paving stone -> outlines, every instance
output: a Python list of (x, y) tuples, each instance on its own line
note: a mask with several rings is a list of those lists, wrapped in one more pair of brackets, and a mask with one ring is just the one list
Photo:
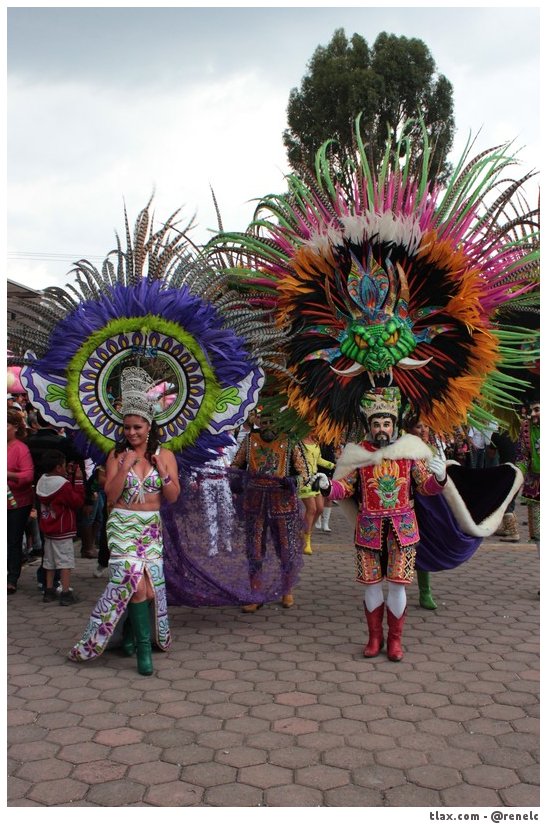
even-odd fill
[(531, 717), (515, 719), (512, 723), (512, 726), (517, 732), (528, 733), (535, 735), (539, 735), (540, 729), (539, 720), (534, 717), (530, 718)]
[(430, 719), (418, 722), (416, 725), (416, 730), (423, 733), (434, 734), (440, 737), (443, 736), (447, 736), (456, 734), (462, 731), (462, 724), (456, 721), (433, 719)]
[(249, 735), (246, 739), (246, 744), (253, 747), (266, 749), (272, 751), (279, 747), (287, 746), (287, 744), (296, 741), (295, 737), (290, 734), (288, 734), (265, 731)]
[(80, 723), (82, 727), (87, 727), (96, 730), (110, 729), (114, 726), (119, 727), (123, 727), (128, 721), (128, 716), (119, 714), (120, 713), (102, 712), (99, 714), (93, 714), (83, 718)]
[(279, 766), (293, 769), (312, 766), (318, 764), (320, 759), (320, 752), (309, 748), (294, 746), (280, 747), (270, 752), (269, 757), (270, 763)]
[(350, 785), (347, 785), (330, 790), (328, 790), (323, 794), (325, 800), (324, 805), (328, 807), (382, 807), (384, 804), (384, 797), (383, 793), (364, 787)]
[(298, 707), (296, 710), (296, 715), (301, 718), (305, 718), (318, 721), (320, 722), (339, 718), (344, 714), (344, 710), (331, 706), (316, 704)]
[(405, 769), (411, 764), (417, 766), (424, 765), (428, 763), (427, 757), (425, 753), (399, 747), (392, 749), (381, 750), (374, 752), (374, 759), (377, 764), (389, 767)]
[(55, 758), (48, 758), (42, 760), (34, 761), (23, 764), (17, 772), (17, 777), (21, 779), (26, 779), (34, 784), (43, 781), (68, 777), (72, 770), (72, 766), (66, 762)]
[(119, 807), (142, 801), (147, 788), (139, 782), (125, 780), (113, 780), (104, 782), (91, 787), (87, 796), (88, 801), (107, 807)]
[(210, 731), (220, 730), (222, 726), (221, 720), (219, 719), (199, 715), (197, 716), (190, 716), (179, 719), (174, 722), (174, 728), (176, 729), (185, 730), (197, 734)]
[(488, 718), (478, 718), (464, 723), (463, 726), (468, 732), (476, 734), (479, 733), (496, 737), (497, 736), (509, 732), (514, 732), (511, 724), (507, 721)]
[(47, 758), (52, 758), (58, 755), (60, 747), (54, 743), (41, 740), (27, 742), (14, 744), (9, 749), (10, 757), (20, 762), (35, 761)]
[(228, 784), (233, 783), (236, 779), (236, 770), (228, 765), (223, 765), (209, 762), (202, 764), (195, 764), (183, 767), (181, 774), (181, 778), (184, 782), (197, 785), (204, 788), (212, 787), (223, 784)]
[(437, 791), (411, 784), (390, 787), (384, 792), (384, 806), (417, 807), (432, 807), (441, 806), (440, 799), (440, 795)]
[(13, 710), (8, 713), (8, 723), (10, 726), (25, 725), (31, 724), (36, 720), (37, 712), (19, 709), (17, 710)]
[(370, 721), (368, 724), (368, 728), (371, 733), (376, 733), (381, 735), (390, 736), (395, 738), (401, 735), (414, 732), (414, 724), (407, 721), (404, 721), (391, 718), (387, 718), (382, 720)]
[(272, 727), (272, 731), (293, 735), (301, 735), (316, 732), (319, 730), (319, 724), (317, 721), (301, 718), (293, 717), (295, 718), (280, 719), (273, 722)]
[(268, 754), (266, 750), (245, 746), (234, 746), (234, 747), (222, 750), (218, 750), (215, 756), (215, 760), (221, 763), (230, 765), (236, 767), (245, 767), (267, 763)]
[(265, 763), (242, 768), (239, 771), (237, 779), (248, 785), (265, 789), (289, 783), (292, 781), (292, 771), (282, 767), (272, 764)]
[(496, 808), (503, 804), (501, 797), (495, 790), (463, 783), (455, 787), (449, 788), (440, 792), (444, 803), (440, 806), (469, 807), (491, 807)]
[(235, 703), (225, 703), (214, 704), (207, 706), (207, 714), (211, 717), (222, 719), (237, 719), (243, 717), (246, 711), (246, 705)]
[[(172, 718), (180, 718), (202, 714), (203, 708), (201, 704), (183, 700), (178, 701), (165, 704), (158, 708), (157, 712), (162, 715), (166, 715)], [(146, 711), (143, 709), (142, 714)], [(133, 713), (136, 715), (140, 713)]]
[(167, 763), (165, 760), (156, 760), (131, 766), (127, 773), (127, 778), (144, 784), (148, 786), (178, 781), (180, 770), (178, 765)]
[(540, 803), (540, 791), (539, 786), (530, 784), (519, 784), (514, 786), (500, 790), (500, 795), (504, 804), (508, 806), (521, 807), (528, 809), (530, 807), (539, 807)]
[[(163, 760), (172, 763), (184, 766), (192, 765), (211, 761), (214, 753), (212, 749), (192, 743), (193, 744), (171, 747), (164, 749), (162, 755)], [(159, 753), (159, 748), (153, 748)]]
[(406, 782), (405, 773), (401, 770), (378, 765), (374, 764), (353, 770), (351, 774), (352, 780), (355, 784), (377, 790), (381, 789), (386, 790), (391, 787), (398, 786)]
[[(8, 775), (6, 793), (7, 800), (13, 802), (23, 799), (28, 792), (32, 784), (32, 781), (26, 781), (14, 776)], [(18, 802), (15, 806), (22, 806)]]
[(539, 729), (537, 734), (532, 734), (513, 732), (500, 735), (495, 739), (500, 746), (531, 751), (533, 749), (539, 747)]
[(82, 716), (72, 713), (58, 712), (60, 713), (44, 713), (39, 716), (36, 721), (37, 725), (51, 730), (53, 729), (64, 728), (72, 726), (76, 727), (82, 720)]
[(265, 804), (271, 807), (317, 807), (322, 806), (323, 795), (320, 791), (312, 787), (290, 784), (267, 789), (264, 794)]
[(144, 733), (159, 730), (165, 730), (170, 728), (172, 724), (172, 719), (158, 714), (150, 714), (143, 716), (130, 718), (127, 723), (130, 728), (143, 731)]
[(349, 770), (372, 764), (374, 761), (373, 753), (359, 748), (347, 747), (334, 748), (329, 750), (324, 754), (323, 759), (324, 763), (329, 766)]
[(483, 710), (480, 711), (476, 708), (449, 704), (445, 706), (435, 708), (435, 717), (461, 722), (480, 717), (484, 712)]
[(485, 764), (463, 769), (463, 776), (466, 783), (498, 790), (509, 787), (518, 782), (518, 775), (512, 770), (498, 766), (489, 766)]
[(311, 704), (317, 704), (317, 696), (302, 692), (297, 691), (290, 693), (282, 693), (276, 696), (277, 703), (291, 705), (289, 706), (299, 707)]
[(62, 778), (40, 782), (33, 785), (28, 794), (29, 799), (40, 802), (49, 806), (57, 806), (64, 803), (83, 799), (88, 790), (87, 784), (70, 778)]
[[(238, 707), (241, 713), (241, 707), (252, 707), (262, 705), (271, 705), (272, 697), (267, 694), (263, 694), (253, 691), (249, 691), (245, 692), (238, 692), (232, 700), (235, 707)], [(220, 717), (233, 717), (225, 708), (231, 705), (219, 704), (214, 704), (213, 709), (214, 715)]]
[(428, 754), (429, 759), (431, 763), (436, 765), (450, 767), (461, 771), (463, 768), (473, 766), (481, 762), (481, 756), (478, 752), (471, 750), (460, 749), (452, 747), (447, 749), (438, 749)]
[(226, 784), (210, 788), (205, 791), (203, 802), (205, 806), (222, 807), (255, 807), (262, 806), (263, 792), (260, 788), (249, 786), (238, 783), (236, 784)]
[(97, 743), (107, 746), (115, 747), (140, 742), (143, 737), (143, 733), (139, 731), (124, 727), (120, 727), (109, 730), (101, 730), (95, 734), (94, 739)]
[(446, 739), (432, 735), (428, 733), (416, 732), (410, 734), (406, 734), (398, 738), (397, 743), (401, 746), (410, 749), (415, 749), (429, 752), (438, 749), (442, 749), (448, 746)]
[(118, 780), (123, 778), (128, 769), (126, 765), (117, 764), (107, 759), (88, 762), (77, 765), (73, 770), (72, 777), (89, 785), (100, 784), (105, 782)]
[(512, 748), (502, 748), (498, 747), (494, 749), (486, 751), (481, 751), (481, 760), (486, 764), (514, 769), (527, 766), (536, 763), (531, 753), (525, 750), (516, 750)]
[(224, 749), (228, 749), (242, 745), (244, 741), (244, 737), (241, 733), (237, 733), (224, 730), (210, 732), (205, 732), (198, 735), (196, 739), (196, 743), (210, 748), (219, 750)]
[(539, 785), (540, 781), (540, 764), (531, 764), (530, 766), (519, 768), (517, 772), (520, 782), (527, 784), (535, 784)]
[(6, 734), (8, 744), (22, 743), (44, 739), (47, 735), (47, 730), (34, 724), (20, 726), (8, 727)]
[(461, 776), (457, 769), (448, 767), (438, 766), (430, 764), (426, 766), (419, 766), (408, 769), (406, 774), (409, 781), (419, 786), (429, 788), (435, 790), (442, 790), (457, 785), (461, 783)]
[(232, 731), (241, 732), (245, 734), (251, 734), (269, 729), (269, 723), (265, 720), (244, 715), (240, 717), (228, 720), (224, 725), (224, 729)]
[(339, 711), (344, 718), (353, 719), (361, 721), (370, 721), (380, 719), (384, 719), (388, 717), (388, 709), (382, 706), (382, 707), (367, 705), (356, 705), (348, 707), (344, 707)]

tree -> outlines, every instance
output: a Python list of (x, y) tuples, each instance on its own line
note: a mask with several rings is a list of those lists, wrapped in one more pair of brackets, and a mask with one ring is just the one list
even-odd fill
[(354, 34), (349, 42), (344, 29), (337, 29), (328, 45), (316, 49), (308, 65), (308, 72), (302, 80), (300, 88), (291, 90), (287, 111), (288, 128), (282, 134), (289, 162), (294, 169), (300, 164), (313, 165), (315, 153), (325, 140), (334, 137), (342, 154), (354, 146), (355, 117), (361, 112), (360, 130), (371, 166), (376, 167), (384, 154), (387, 139), (394, 146), (404, 123), (410, 118), (423, 118), (432, 148), (431, 175), (442, 181), (448, 174), (447, 155), (452, 145), (454, 129), (452, 86), (445, 76), (437, 74), (434, 60), (423, 40), (380, 33), (371, 49), (362, 35)]

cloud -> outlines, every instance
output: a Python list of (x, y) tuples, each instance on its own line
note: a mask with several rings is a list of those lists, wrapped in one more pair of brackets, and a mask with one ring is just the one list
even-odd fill
[[(37, 287), (66, 281), (67, 261), (89, 256), (97, 263), (114, 245), (114, 230), (123, 231), (123, 203), (125, 199), (131, 224), (154, 190), (156, 219), (165, 219), (180, 206), (185, 221), (197, 212), (196, 242), (206, 241), (217, 223), (209, 186), (214, 187), (226, 229), (243, 230), (253, 215), (251, 199), (282, 190), (287, 165), (282, 140), (290, 88), (299, 84), (316, 46), (329, 43), (335, 28), (344, 27), (348, 37), (359, 31), (371, 45), (380, 31), (424, 39), (440, 70), (453, 83), (457, 131), (456, 152), (461, 151), (469, 133), (483, 128), (476, 151), (516, 137), (515, 147), (525, 144), (523, 170), (539, 164), (539, 12), (533, 8), (203, 8), (127, 8), (9, 8), (8, 13), (8, 182), (9, 276)], [(49, 261), (36, 269), (40, 254)]]
[[(207, 229), (216, 229), (216, 218), (209, 186), (214, 188), (226, 227), (245, 229), (240, 215), (244, 208), (250, 221), (254, 206), (242, 203), (242, 191), (257, 197), (274, 188), (283, 189), (282, 169), (286, 167), (279, 123), (283, 122), (286, 98), (273, 84), (266, 84), (253, 72), (219, 81), (197, 83), (176, 95), (159, 88), (145, 95), (135, 88), (120, 98), (116, 90), (70, 81), (52, 85), (14, 83), (10, 95), (10, 119), (17, 124), (17, 147), (12, 136), (9, 184), (11, 223), (10, 246), (20, 253), (25, 250), (27, 224), (39, 227), (32, 239), (33, 248), (54, 251), (60, 246), (80, 257), (104, 255), (113, 245), (115, 233), (104, 229), (111, 226), (123, 230), (122, 199), (126, 201), (131, 222), (155, 190), (155, 213), (164, 219), (182, 205), (184, 221), (196, 211), (199, 229), (195, 242), (204, 242), (209, 236)], [(37, 123), (41, 132), (40, 152), (33, 152)], [(63, 280), (62, 261), (55, 278)], [(44, 209), (44, 204), (54, 201), (51, 209)]]

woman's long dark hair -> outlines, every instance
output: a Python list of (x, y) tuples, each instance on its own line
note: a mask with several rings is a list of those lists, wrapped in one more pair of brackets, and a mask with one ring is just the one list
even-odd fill
[[(150, 462), (152, 456), (160, 445), (158, 433), (158, 427), (155, 421), (152, 421), (145, 455), (146, 459)], [(114, 452), (116, 455), (128, 449), (132, 449), (124, 435), (121, 441), (117, 442), (114, 448)], [(141, 419), (145, 420), (147, 419), (143, 418)]]

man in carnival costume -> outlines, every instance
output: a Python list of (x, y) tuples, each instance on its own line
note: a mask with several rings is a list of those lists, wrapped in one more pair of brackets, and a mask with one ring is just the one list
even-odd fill
[[(323, 442), (338, 442), (358, 427), (362, 398), (375, 388), (398, 388), (402, 399), (434, 432), (448, 431), (463, 423), (483, 428), (493, 421), (502, 421), (528, 383), (512, 374), (538, 352), (538, 332), (503, 321), (508, 311), (536, 305), (539, 276), (539, 211), (527, 207), (520, 194), (531, 173), (513, 181), (506, 170), (516, 162), (505, 145), (470, 155), (474, 141), (470, 140), (447, 183), (439, 184), (429, 163), (432, 153), (424, 124), (413, 120), (405, 123), (373, 167), (359, 118), (355, 120), (355, 146), (343, 157), (330, 151), (330, 140), (318, 150), (314, 167), (302, 167), (286, 178), (283, 195), (268, 195), (257, 204), (255, 217), (245, 233), (223, 232), (209, 243), (208, 254), (233, 261), (231, 277), (252, 304), (267, 306), (276, 324), (287, 324), (286, 369), (279, 377), (279, 404), (309, 425)], [(367, 456), (366, 469), (357, 462), (336, 473), (334, 489), (340, 494), (350, 469), (365, 475), (366, 510), (357, 526), (357, 544), (367, 549), (389, 541), (372, 527), (381, 527), (385, 513), (370, 516), (372, 496), (398, 506), (413, 488), (440, 492), (445, 473), (436, 465), (436, 479), (419, 462), (433, 456), (427, 445), (412, 436), (420, 453), (406, 452), (407, 440), (394, 440), (390, 416), (382, 418), (387, 446), (366, 442), (358, 451)], [(459, 510), (458, 523), (470, 535), (482, 537), (495, 531), (519, 480), (514, 467), (500, 467), (503, 484), (475, 485)], [(413, 547), (419, 538), (410, 505), (390, 531), (392, 547)], [(447, 560), (432, 557), (422, 568), (428, 572), (457, 565), (474, 550), (474, 543)], [(399, 585), (395, 622), (403, 616), (405, 571), (389, 574)], [(453, 491), (449, 478), (441, 495), (423, 495), (424, 503), (442, 500)], [(386, 475), (370, 458), (387, 454)], [(367, 566), (365, 581), (381, 580), (381, 566), (370, 578)], [(401, 655), (393, 639), (390, 652), (396, 660)], [(400, 556), (411, 569), (411, 550)], [(435, 554), (435, 534), (425, 547)], [(397, 461), (410, 462), (403, 473)], [(359, 549), (361, 564), (367, 556)]]
[(356, 497), (358, 504), (354, 538), (356, 549), (357, 580), (365, 586), (364, 602), (369, 638), (363, 653), (365, 657), (376, 657), (384, 646), (383, 620), (384, 608), (383, 580), (387, 580), (387, 655), (391, 661), (400, 661), (403, 657), (401, 642), (406, 613), (406, 588), (413, 580), (417, 544), (420, 538), (413, 502), (413, 493), (417, 491), (424, 495), (437, 495), (442, 492), (446, 479), (445, 463), (414, 435), (396, 436), (400, 407), (400, 394), (398, 388), (390, 387), (368, 392), (362, 400), (362, 412), (367, 433), (361, 445), (347, 445), (337, 465), (332, 483), (320, 472), (316, 477), (319, 487), (332, 501)]
[(301, 442), (292, 442), (286, 433), (278, 432), (273, 419), (263, 412), (258, 419), (259, 429), (246, 435), (232, 462), (232, 467), (248, 470), (248, 475), (244, 484), (242, 507), (245, 518), (245, 532), (250, 584), (255, 601), (242, 607), (242, 611), (247, 613), (254, 612), (263, 605), (263, 574), (268, 528), (272, 535), (275, 552), (279, 559), (281, 570), (281, 602), (283, 607), (290, 608), (294, 602), (292, 590), (296, 572), (301, 564), (302, 546), (302, 521), (297, 493), (296, 476), (301, 476), (304, 486), (311, 481)]

